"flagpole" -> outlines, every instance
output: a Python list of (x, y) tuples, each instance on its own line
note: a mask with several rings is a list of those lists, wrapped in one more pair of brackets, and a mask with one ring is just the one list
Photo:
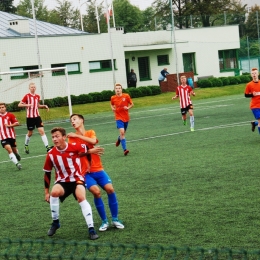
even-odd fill
[(112, 6), (112, 10), (113, 22), (113, 26), (115, 29), (115, 20), (114, 13), (113, 0), (112, 0), (111, 4)]
[(114, 63), (113, 52), (112, 41), (110, 29), (110, 15), (108, 9), (108, 5), (107, 0), (105, 0), (106, 9), (107, 19), (108, 34), (109, 36), (110, 46), (111, 62), (113, 77), (113, 85), (114, 83), (113, 90), (116, 83), (115, 74)]

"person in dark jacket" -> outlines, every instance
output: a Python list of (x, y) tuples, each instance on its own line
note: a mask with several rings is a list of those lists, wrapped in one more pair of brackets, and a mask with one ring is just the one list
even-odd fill
[(134, 69), (131, 69), (131, 71), (128, 75), (128, 87), (136, 87), (137, 79), (136, 72), (135, 74)]
[(161, 84), (161, 82), (165, 80), (167, 74), (168, 76), (169, 72), (168, 73), (167, 68), (164, 68), (160, 73), (158, 78), (159, 84), (160, 86)]

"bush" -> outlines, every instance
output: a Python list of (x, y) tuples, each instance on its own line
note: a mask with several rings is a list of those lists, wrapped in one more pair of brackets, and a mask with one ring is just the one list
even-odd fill
[(206, 79), (202, 80), (200, 80), (197, 82), (197, 86), (201, 88), (207, 88), (212, 87), (212, 82), (210, 80)]
[(82, 94), (78, 96), (78, 100), (79, 104), (81, 104), (92, 103), (93, 101), (93, 99), (91, 95), (87, 94)]
[(91, 96), (92, 96), (93, 102), (97, 102), (104, 101), (103, 99), (103, 95), (99, 92), (92, 92), (88, 94)]
[(251, 81), (251, 79), (250, 75), (240, 75), (239, 78), (240, 76), (241, 83), (247, 83)]
[(230, 81), (230, 85), (235, 85), (239, 83), (241, 81), (237, 79), (239, 78), (235, 76), (231, 76), (229, 77), (228, 77)]
[(221, 79), (223, 86), (227, 86), (230, 85), (230, 81), (228, 77), (221, 77), (218, 79)]
[(149, 87), (152, 93), (152, 95), (157, 95), (162, 93), (161, 90), (160, 86), (148, 86), (148, 89)]
[(57, 98), (53, 98), (54, 105), (55, 107), (68, 106), (68, 98), (66, 97), (55, 97)]
[(44, 102), (44, 104), (48, 106), (50, 108), (55, 107), (55, 105), (53, 99), (45, 99)]
[(217, 78), (209, 78), (209, 80), (212, 84), (212, 87), (218, 87), (223, 86), (223, 83), (221, 79)]
[(141, 90), (140, 92), (139, 88), (128, 88), (128, 92), (132, 99), (133, 98), (137, 98), (143, 96)]
[(113, 96), (115, 94), (114, 91), (108, 90), (104, 90), (100, 93), (102, 94), (103, 101), (110, 101), (112, 95)]
[(71, 96), (71, 101), (72, 105), (78, 104), (78, 96), (72, 95)]
[(7, 111), (12, 112), (17, 112), (22, 110), (23, 108), (18, 107), (18, 104), (21, 102), (17, 101), (15, 101), (10, 104), (6, 105)]
[(138, 89), (141, 91), (143, 96), (151, 96), (152, 94), (152, 90), (148, 87), (139, 87)]

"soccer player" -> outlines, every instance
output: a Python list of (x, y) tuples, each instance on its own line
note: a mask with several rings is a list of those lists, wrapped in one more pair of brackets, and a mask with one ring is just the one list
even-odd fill
[(258, 126), (258, 130), (260, 135), (260, 86), (259, 73), (257, 68), (252, 68), (251, 71), (252, 82), (251, 80), (246, 86), (245, 91), (244, 93), (246, 98), (251, 98), (250, 107), (251, 110), (255, 118), (255, 121), (251, 121), (251, 128), (253, 132), (255, 131), (255, 127)]
[[(113, 187), (112, 182), (110, 178), (104, 169), (101, 161), (100, 154), (91, 154), (89, 159), (90, 163), (90, 168), (89, 170), (83, 167), (83, 172), (82, 172), (85, 176), (85, 181), (87, 189), (93, 194), (94, 198), (94, 203), (102, 221), (99, 231), (106, 231), (109, 226), (109, 224), (106, 213), (100, 190), (98, 186), (100, 186), (107, 193), (108, 199), (108, 203), (110, 211), (112, 218), (112, 226), (123, 230), (124, 226), (118, 218), (118, 203), (115, 191)], [(94, 130), (85, 130), (84, 123), (84, 117), (79, 114), (73, 114), (70, 118), (72, 126), (75, 128), (76, 132), (68, 134), (69, 139), (69, 143), (73, 143), (86, 144), (89, 149), (93, 149), (94, 145), (98, 143), (98, 139), (97, 138)], [(88, 158), (84, 157), (81, 157), (81, 162), (83, 166)]]
[(26, 153), (29, 154), (29, 142), (35, 128), (35, 126), (38, 130), (38, 131), (47, 150), (47, 153), (50, 149), (47, 137), (44, 131), (44, 126), (41, 119), (38, 108), (44, 108), (48, 110), (46, 111), (50, 111), (47, 105), (41, 105), (40, 102), (40, 96), (34, 92), (36, 92), (36, 87), (35, 83), (30, 83), (29, 86), (29, 93), (25, 95), (18, 105), (18, 107), (24, 107), (27, 109), (27, 113), (26, 120), (28, 132), (26, 135), (25, 140), (25, 148), (24, 148)]
[[(72, 193), (80, 206), (89, 230), (89, 236), (91, 240), (96, 240), (98, 236), (94, 229), (92, 210), (90, 204), (87, 202), (85, 193), (85, 185), (84, 178), (81, 174), (81, 166), (79, 156), (84, 156), (87, 152), (87, 148), (85, 145), (77, 144), (68, 144), (66, 141), (66, 132), (64, 128), (56, 127), (51, 130), (52, 139), (54, 146), (47, 154), (44, 166), (45, 176), (44, 174), (45, 194), (45, 200), (50, 203), (50, 206), (53, 222), (48, 232), (48, 236), (53, 236), (60, 227), (59, 216), (59, 200), (62, 202)], [(49, 191), (52, 168), (55, 168), (55, 182), (50, 194)]]
[(180, 77), (181, 83), (181, 85), (177, 87), (176, 92), (176, 94), (173, 98), (172, 96), (172, 100), (178, 98), (179, 96), (181, 112), (182, 116), (183, 124), (186, 125), (187, 113), (188, 111), (190, 118), (190, 130), (193, 131), (194, 131), (194, 118), (192, 100), (191, 102), (190, 95), (196, 96), (195, 95), (195, 93), (194, 93), (192, 88), (186, 84), (187, 80), (186, 81), (186, 76), (182, 76)]
[(19, 125), (19, 123), (15, 116), (11, 113), (6, 111), (6, 104), (4, 103), (0, 103), (0, 138), (2, 146), (8, 152), (10, 160), (14, 163), (19, 170), (23, 169), (21, 165), (18, 161), (22, 160), (21, 159), (21, 158), (18, 151), (16, 143), (16, 137), (15, 133), (14, 128), (15, 127)]
[(129, 113), (129, 109), (131, 109), (134, 105), (129, 95), (125, 93), (123, 93), (122, 85), (120, 83), (116, 83), (115, 88), (115, 93), (116, 94), (111, 97), (111, 108), (115, 115), (116, 125), (119, 130), (119, 136), (116, 142), (116, 147), (117, 147), (121, 144), (125, 157), (129, 152), (128, 148), (127, 150), (125, 134), (127, 129), (129, 120), (130, 120)]

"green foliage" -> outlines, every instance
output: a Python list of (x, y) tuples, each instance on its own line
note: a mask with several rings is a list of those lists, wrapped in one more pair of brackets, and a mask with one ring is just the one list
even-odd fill
[(93, 100), (93, 97), (91, 95), (87, 94), (82, 94), (78, 96), (78, 100), (79, 104), (83, 104), (95, 102)]
[(103, 90), (101, 93), (102, 97), (102, 101), (108, 101), (112, 98), (110, 97), (113, 96), (115, 94), (114, 91), (110, 90)]
[(54, 106), (57, 107), (67, 106), (68, 104), (68, 98), (66, 97), (55, 97), (57, 98), (53, 98)]
[(45, 99), (44, 102), (45, 106), (46, 105), (50, 108), (55, 107), (55, 103), (54, 103), (53, 99)]
[(15, 0), (1, 0), (0, 3), (0, 11), (2, 11), (10, 13), (15, 13), (16, 9), (17, 8), (13, 5), (13, 1)]
[(221, 79), (217, 78), (209, 78), (208, 80), (212, 83), (212, 87), (219, 87), (223, 86), (223, 83)]
[(208, 88), (212, 87), (212, 82), (211, 81), (207, 79), (205, 79), (197, 81), (197, 86), (201, 88)]
[(78, 101), (78, 97), (75, 95), (71, 95), (71, 101), (72, 105), (79, 104)]
[(91, 96), (92, 96), (93, 102), (97, 102), (104, 101), (103, 98), (103, 97), (102, 93), (98, 92), (92, 92), (88, 94)]
[(238, 84), (239, 80), (238, 77), (234, 76), (230, 76), (228, 77), (230, 81), (230, 85), (233, 85)]
[(251, 81), (251, 76), (249, 75), (240, 75), (239, 78), (240, 76), (241, 83), (249, 83), (247, 82)]
[(230, 85), (230, 81), (228, 77), (221, 77), (219, 78), (222, 82), (223, 86), (227, 86)]
[(259, 35), (258, 36), (258, 32), (259, 28), (258, 29), (257, 24), (259, 24), (259, 21), (257, 21), (257, 17), (256, 12), (258, 12), (258, 20), (260, 16), (260, 6), (254, 5), (256, 6), (251, 7), (251, 11), (249, 13), (248, 20), (247, 18), (246, 24), (246, 28), (247, 36), (250, 38), (257, 39)]
[(21, 102), (17, 101), (16, 101), (12, 102), (12, 103), (7, 105), (6, 108), (7, 106), (7, 111), (12, 112), (20, 111), (24, 109), (24, 108), (17, 107), (19, 106), (17, 105)]
[(158, 95), (162, 93), (161, 90), (162, 89), (158, 86), (148, 86), (148, 89), (149, 87), (152, 93), (152, 95)]
[(150, 88), (146, 87), (139, 87), (138, 89), (142, 92), (142, 96), (148, 96), (152, 95), (152, 90)]
[(137, 98), (142, 96), (142, 92), (138, 89), (140, 88), (128, 88), (128, 90), (127, 88), (128, 92), (132, 98)]

